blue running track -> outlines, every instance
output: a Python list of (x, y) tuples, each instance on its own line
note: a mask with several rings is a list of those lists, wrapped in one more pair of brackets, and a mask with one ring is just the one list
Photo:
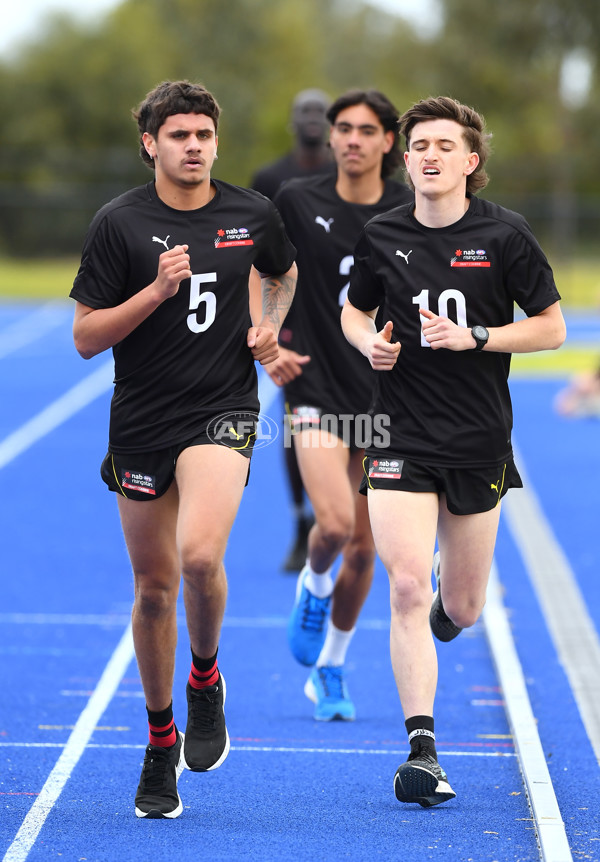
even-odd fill
[[(554, 414), (551, 400), (565, 381), (514, 376), (515, 440), (527, 488), (506, 495), (490, 594), (483, 620), (448, 645), (439, 644), (440, 681), (436, 706), (437, 748), (457, 799), (429, 810), (396, 802), (392, 785), (394, 771), (407, 757), (406, 735), (388, 657), (389, 605), (386, 575), (380, 564), (349, 655), (348, 684), (358, 713), (355, 723), (316, 723), (302, 689), (308, 672), (288, 654), (285, 629), (296, 580), (278, 570), (292, 536), (281, 446), (276, 442), (255, 452), (252, 474), (225, 557), (230, 589), (219, 657), (227, 683), (226, 716), (232, 742), (231, 755), (220, 769), (208, 774), (184, 773), (178, 785), (185, 809), (177, 820), (138, 821), (133, 804), (147, 737), (144, 700), (129, 633), (132, 581), (113, 497), (99, 479), (99, 464), (105, 451), (111, 374), (108, 354), (86, 363), (76, 355), (71, 338), (72, 305), (61, 302), (37, 305), (14, 302), (0, 305), (0, 481), (3, 546), (0, 615), (0, 860), (11, 862), (63, 859), (84, 862), (186, 862), (199, 859), (288, 862), (386, 859), (407, 862), (564, 862), (600, 859), (600, 577), (598, 484), (600, 480), (600, 419), (565, 421)], [(185, 686), (190, 659), (182, 607), (174, 699), (175, 720), (185, 728)], [(266, 380), (261, 381), (264, 412), (278, 421), (282, 401)], [(588, 322), (600, 343), (598, 322)]]

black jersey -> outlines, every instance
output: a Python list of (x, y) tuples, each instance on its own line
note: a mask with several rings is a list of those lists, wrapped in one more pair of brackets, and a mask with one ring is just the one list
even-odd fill
[(327, 173), (331, 174), (335, 172), (335, 163), (332, 161), (308, 168), (302, 167), (291, 152), (272, 163), (258, 170), (252, 180), (251, 187), (268, 197), (273, 199), (280, 186), (287, 180), (298, 177), (308, 177), (316, 174)]
[(406, 186), (393, 180), (386, 180), (382, 197), (376, 204), (368, 205), (345, 202), (335, 191), (336, 174), (306, 179), (293, 179), (282, 186), (275, 199), (289, 236), (297, 249), (298, 283), (291, 311), (293, 320), (291, 347), (299, 353), (310, 355), (311, 361), (303, 367), (303, 373), (286, 386), (286, 398), (293, 404), (310, 404), (334, 413), (366, 414), (372, 398), (374, 374), (367, 360), (346, 341), (340, 326), (341, 308), (345, 301), (352, 267), (354, 246), (365, 223), (375, 215), (412, 199), (412, 194)]
[(192, 277), (181, 282), (177, 294), (166, 301), (113, 349), (115, 364), (115, 388), (112, 401), (109, 444), (112, 451), (122, 453), (158, 450), (193, 437), (211, 420), (228, 411), (258, 411), (257, 376), (251, 351), (247, 346), (247, 332), (250, 325), (248, 281), (251, 264), (264, 273), (282, 274), (293, 264), (296, 251), (288, 239), (279, 214), (271, 202), (258, 193), (214, 180), (215, 198), (196, 211), (173, 210), (158, 198), (153, 181), (125, 193), (103, 207), (92, 221), (84, 245), (81, 264), (70, 296), (93, 309), (116, 307), (156, 280), (159, 254), (179, 244), (188, 244)]
[(400, 457), (443, 466), (478, 466), (504, 463), (511, 455), (512, 408), (508, 386), (510, 354), (471, 350), (458, 352), (447, 349), (432, 350), (422, 335), (419, 308), (425, 308), (467, 327), (479, 324), (496, 328), (513, 322), (516, 302), (528, 317), (537, 314), (560, 299), (550, 266), (523, 217), (492, 203), (471, 196), (469, 209), (457, 223), (441, 229), (426, 228), (414, 218), (412, 205), (398, 208), (369, 222), (362, 233), (355, 252), (355, 264), (349, 292), (350, 303), (364, 311), (371, 311), (385, 301), (386, 317), (394, 323), (393, 340), (402, 343), (399, 358), (392, 371), (377, 373), (373, 413), (389, 415), (391, 422), (389, 451)]

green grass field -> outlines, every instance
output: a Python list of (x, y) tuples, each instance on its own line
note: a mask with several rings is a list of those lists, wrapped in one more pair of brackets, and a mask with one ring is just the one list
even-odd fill
[[(79, 265), (78, 259), (21, 261), (0, 259), (0, 301), (67, 298)], [(559, 375), (567, 375), (596, 366), (600, 352), (600, 345), (593, 344), (571, 347), (567, 344), (558, 351), (513, 355), (512, 374)], [(564, 309), (589, 309), (591, 314), (598, 314), (600, 307), (600, 261), (586, 260), (575, 263), (554, 265), (556, 281), (562, 296)]]
[(21, 300), (43, 298), (56, 298), (67, 297), (78, 269), (79, 261), (74, 258), (70, 259), (23, 261), (0, 259), (0, 299), (12, 299)]

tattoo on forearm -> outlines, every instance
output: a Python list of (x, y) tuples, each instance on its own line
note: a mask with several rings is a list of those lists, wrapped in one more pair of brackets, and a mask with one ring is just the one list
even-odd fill
[(296, 285), (296, 277), (287, 274), (280, 276), (268, 276), (262, 278), (262, 298), (263, 316), (268, 318), (278, 333), (285, 318), (293, 299)]

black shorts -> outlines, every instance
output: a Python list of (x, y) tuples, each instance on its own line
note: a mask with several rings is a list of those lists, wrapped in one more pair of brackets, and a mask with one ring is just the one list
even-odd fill
[(374, 420), (368, 413), (354, 414), (332, 411), (310, 404), (295, 404), (291, 406), (286, 402), (286, 439), (303, 431), (320, 429), (336, 436), (353, 452), (363, 450), (373, 438), (372, 429)]
[(364, 474), (360, 487), (360, 493), (367, 495), (368, 489), (398, 490), (412, 492), (445, 494), (448, 510), (455, 515), (466, 515), (488, 511), (494, 508), (509, 489), (523, 487), (521, 478), (512, 458), (505, 464), (472, 468), (448, 468), (428, 465), (388, 455), (384, 456), (366, 457), (363, 461)]
[[(250, 461), (256, 433), (248, 433), (249, 425), (245, 422), (243, 427), (239, 426), (237, 431), (231, 427), (218, 441), (205, 432), (185, 442), (161, 450), (134, 454), (125, 454), (113, 453), (109, 450), (101, 465), (101, 477), (110, 490), (133, 500), (142, 501), (157, 499), (166, 493), (174, 480), (176, 463), (180, 453), (191, 446), (206, 445), (223, 445), (238, 451), (248, 459), (248, 474), (246, 480), (248, 485), (250, 470)], [(257, 414), (251, 414), (255, 419)]]

